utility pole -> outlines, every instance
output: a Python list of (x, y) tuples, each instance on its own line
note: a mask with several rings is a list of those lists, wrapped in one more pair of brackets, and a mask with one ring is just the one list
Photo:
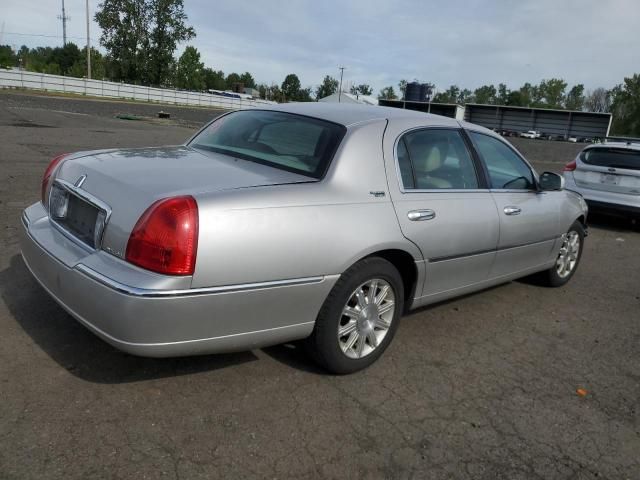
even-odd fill
[(339, 104), (341, 101), (342, 86), (343, 78), (343, 72), (345, 68), (346, 67), (340, 66), (342, 67), (338, 67), (341, 72), (340, 78), (339, 95)]
[(62, 15), (58, 15), (58, 19), (62, 20), (63, 30), (63, 45), (66, 45), (67, 41), (66, 28), (66, 23), (69, 18), (70, 17), (66, 17), (64, 0), (62, 0)]
[(87, 79), (91, 79), (91, 59), (90, 48), (91, 50), (90, 43), (90, 25), (89, 4), (89, 0), (86, 0), (86, 23), (87, 41), (86, 45), (87, 53)]

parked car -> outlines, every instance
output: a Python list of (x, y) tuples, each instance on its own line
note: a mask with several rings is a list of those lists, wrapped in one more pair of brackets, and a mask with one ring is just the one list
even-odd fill
[(344, 104), (302, 103), (228, 113), (215, 119), (183, 145), (171, 147), (88, 151), (55, 157), (44, 174), (40, 201), (24, 210), (21, 246), (25, 263), (47, 292), (81, 323), (113, 346), (139, 356), (166, 357), (243, 350), (302, 339), (312, 356), (330, 372), (354, 372), (374, 362), (390, 344), (403, 312), (538, 272), (551, 287), (565, 284), (576, 271), (583, 249), (587, 208), (579, 195), (562, 189), (562, 177), (553, 173), (538, 174), (513, 147), (490, 130), (454, 119), (398, 109)]
[(566, 165), (563, 172), (567, 188), (581, 194), (592, 209), (620, 216), (640, 218), (640, 142), (611, 142), (589, 145), (577, 155), (576, 159)]
[(540, 132), (534, 130), (530, 130), (526, 132), (522, 132), (518, 135), (522, 138), (528, 138), (533, 139), (540, 138), (541, 134)]

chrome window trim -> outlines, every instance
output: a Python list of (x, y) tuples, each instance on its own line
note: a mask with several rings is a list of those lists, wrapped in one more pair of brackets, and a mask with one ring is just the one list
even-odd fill
[[(440, 193), (444, 194), (449, 193), (486, 193), (491, 190), (478, 188), (472, 189), (407, 189), (404, 186), (399, 165), (399, 160), (397, 152), (399, 141), (406, 135), (414, 131), (423, 130), (450, 130), (458, 132), (462, 138), (463, 129), (461, 127), (445, 126), (419, 126), (417, 127), (412, 127), (401, 132), (394, 141), (393, 151), (393, 155), (397, 179), (398, 179), (399, 190), (401, 194), (426, 193)], [(470, 150), (469, 155), (473, 163), (472, 153)], [(469, 149), (465, 143), (465, 148)], [(476, 172), (476, 178), (478, 176), (478, 172)], [(480, 182), (478, 178), (477, 178), (479, 184)]]
[[(95, 252), (101, 248), (105, 229), (108, 223), (112, 213), (111, 207), (96, 197), (80, 188), (80, 187), (61, 179), (55, 179), (49, 191), (49, 197), (47, 207), (47, 211), (50, 223), (59, 231), (69, 239), (89, 252)], [(105, 216), (102, 229), (99, 233), (99, 241), (92, 247), (81, 240), (53, 219), (50, 212), (51, 204), (51, 197), (54, 185), (57, 185), (103, 212)], [(80, 185), (85, 182), (83, 181)]]
[(190, 296), (210, 294), (233, 293), (245, 291), (292, 286), (320, 283), (324, 281), (325, 276), (308, 277), (262, 282), (211, 287), (166, 290), (156, 289), (148, 289), (135, 287), (121, 283), (106, 276), (79, 262), (74, 269), (92, 279), (111, 289), (130, 296), (143, 297), (169, 297)]

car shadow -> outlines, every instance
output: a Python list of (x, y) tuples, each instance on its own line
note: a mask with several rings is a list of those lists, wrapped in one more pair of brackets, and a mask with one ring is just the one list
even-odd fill
[(604, 229), (622, 233), (629, 232), (640, 232), (640, 219), (636, 219), (620, 215), (620, 216), (609, 215), (595, 211), (596, 212), (589, 212), (588, 219), (588, 226), (591, 227)]
[(0, 295), (12, 316), (32, 340), (58, 364), (77, 377), (93, 383), (116, 384), (135, 382), (211, 371), (257, 360), (257, 356), (250, 352), (175, 358), (145, 358), (133, 356), (119, 351), (96, 336), (70, 316), (46, 293), (29, 272), (20, 255), (15, 255), (11, 260), (8, 268), (0, 272)]
[(302, 345), (302, 341), (262, 348), (262, 351), (274, 360), (289, 367), (309, 373), (320, 375), (329, 375), (329, 373), (312, 361)]

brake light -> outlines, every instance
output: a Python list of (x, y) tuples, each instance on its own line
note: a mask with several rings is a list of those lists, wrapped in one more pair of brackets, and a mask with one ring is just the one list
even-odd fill
[(565, 165), (563, 171), (572, 171), (576, 170), (577, 166), (577, 164), (575, 160), (574, 160)]
[(198, 235), (198, 207), (195, 199), (189, 195), (158, 200), (145, 211), (136, 224), (128, 241), (125, 258), (129, 262), (146, 269), (163, 274), (176, 275), (192, 275), (195, 269)]
[(42, 202), (45, 207), (47, 203), (46, 201), (51, 178), (55, 170), (62, 160), (70, 154), (66, 153), (57, 156), (51, 160), (44, 173), (41, 186), (41, 198)]

